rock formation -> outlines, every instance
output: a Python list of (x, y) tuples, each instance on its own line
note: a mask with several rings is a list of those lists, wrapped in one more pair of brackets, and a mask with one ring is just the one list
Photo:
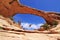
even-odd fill
[[(47, 31), (46, 29), (45, 31), (37, 31), (37, 30), (31, 30), (30, 32), (29, 30), (23, 30), (21, 27), (22, 27), (15, 23), (11, 19), (10, 22), (12, 22), (13, 24), (11, 24), (7, 21), (7, 19), (5, 19), (6, 18), (0, 15), (0, 40), (60, 40), (60, 24), (57, 25), (57, 28), (54, 28), (52, 29), (53, 31), (51, 31), (49, 30)], [(19, 28), (20, 27), (20, 28)]]
[(46, 12), (46, 14), (50, 14), (48, 15), (57, 20), (60, 20), (60, 13), (56, 12)]
[[(7, 21), (8, 17), (7, 19), (4, 19), (6, 18), (0, 15), (0, 27), (9, 28), (16, 29), (20, 30), (18, 29), (22, 29), (21, 25), (17, 23), (16, 23), (10, 19), (9, 20), (10, 22)], [(10, 24), (11, 21), (12, 24)]]
[(14, 15), (18, 13), (23, 14), (31, 14), (43, 17), (46, 21), (47, 23), (52, 24), (53, 21), (55, 20), (53, 16), (52, 18), (51, 15), (43, 11), (32, 8), (25, 6), (21, 4), (19, 4), (18, 0), (0, 0), (0, 14), (6, 17), (14, 16)]
[[(31, 30), (30, 32), (29, 30), (23, 30), (23, 28), (21, 27), (21, 25), (18, 24), (13, 22), (11, 19), (9, 19), (11, 23), (12, 22), (13, 24), (11, 24), (5, 19), (5, 17), (2, 16), (0, 16), (0, 27), (2, 27), (4, 30), (16, 31), (16, 32), (27, 32), (27, 33), (45, 33), (45, 34), (48, 34), (48, 33), (60, 33), (59, 27), (60, 28), (60, 23), (59, 26), (56, 27), (51, 29), (51, 30), (55, 30), (55, 31), (47, 31), (47, 30), (44, 30), (44, 31), (33, 30), (33, 31)], [(58, 29), (56, 30), (56, 29)], [(58, 30), (58, 31), (57, 31)]]
[[(50, 30), (47, 31), (46, 29), (45, 31), (37, 31), (37, 30), (29, 31), (29, 30), (23, 30), (19, 24), (13, 22), (12, 20), (10, 20), (8, 17), (14, 16), (15, 14), (20, 13), (20, 14), (33, 14), (33, 15), (42, 16), (47, 21), (47, 23), (52, 24), (53, 21), (55, 21), (55, 20), (60, 20), (60, 14), (58, 14), (54, 12), (45, 12), (40, 10), (37, 10), (26, 6), (23, 6), (22, 4), (19, 4), (18, 0), (0, 0), (0, 14), (3, 15), (3, 16), (0, 16), (0, 26), (2, 29), (0, 29), (0, 40), (60, 40), (60, 23), (57, 25), (57, 27), (53, 28)], [(7, 17), (5, 18), (5, 17)], [(7, 21), (7, 20), (9, 20)], [(10, 23), (10, 22), (12, 22)], [(13, 23), (11, 24), (11, 23)], [(3, 17), (4, 16), (4, 17)], [(59, 22), (60, 22), (60, 21)], [(55, 33), (55, 34), (54, 34)], [(8, 34), (8, 35), (7, 35)]]

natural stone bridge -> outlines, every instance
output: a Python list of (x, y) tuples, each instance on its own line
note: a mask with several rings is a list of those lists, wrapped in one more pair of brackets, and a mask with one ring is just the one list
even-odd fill
[(19, 3), (19, 0), (0, 0), (0, 14), (6, 17), (14, 16), (14, 15), (18, 13), (23, 14), (31, 14), (43, 17), (46, 21), (47, 23), (52, 24), (53, 21), (55, 21), (55, 19), (60, 19), (60, 16), (57, 15), (60, 15), (60, 14), (58, 14), (54, 12), (45, 12), (40, 10), (36, 10), (36, 9), (25, 6)]

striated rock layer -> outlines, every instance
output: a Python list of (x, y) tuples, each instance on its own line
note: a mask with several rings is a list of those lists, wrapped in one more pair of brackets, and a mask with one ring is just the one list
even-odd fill
[[(60, 40), (60, 34), (47, 34), (35, 33), (26, 33), (20, 32), (20, 34), (16, 34), (7, 32), (0, 32), (0, 40)], [(8, 34), (8, 35), (7, 36), (7, 34)]]
[(7, 17), (7, 19), (4, 17), (0, 15), (0, 27), (8, 28), (20, 30), (21, 29), (22, 31), (22, 28), (20, 24), (16, 23), (13, 23), (15, 22), (10, 19), (9, 18), (9, 22)]
[(20, 0), (0, 0), (0, 14), (6, 17), (8, 17), (13, 16), (18, 13), (23, 14), (31, 14), (39, 16), (41, 16), (45, 19), (47, 23), (52, 24), (52, 23), (55, 19), (55, 18), (52, 14), (51, 16), (48, 12), (40, 11), (42, 10), (37, 10), (33, 8), (28, 7), (21, 4), (20, 5), (18, 1)]
[[(57, 27), (50, 30), (55, 30), (57, 32), (56, 34), (53, 34), (53, 31), (52, 31), (52, 34), (47, 34), (50, 33), (50, 31), (28, 31), (28, 30), (23, 30), (20, 25), (20, 26), (12, 21), (12, 20), (8, 20), (13, 23), (11, 24), (7, 20), (7, 19), (5, 19), (5, 17), (2, 16), (0, 16), (0, 27), (2, 27), (3, 29), (0, 28), (0, 40), (60, 40), (60, 24), (58, 24)], [(20, 27), (20, 28), (19, 27)], [(4, 29), (5, 28), (5, 29)], [(12, 30), (11, 30), (12, 29)]]

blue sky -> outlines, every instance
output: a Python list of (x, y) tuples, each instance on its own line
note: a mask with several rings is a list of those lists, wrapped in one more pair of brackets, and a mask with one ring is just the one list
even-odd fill
[[(39, 10), (50, 11), (56, 12), (60, 12), (60, 7), (59, 3), (60, 5), (60, 0), (20, 0), (21, 4), (32, 7), (33, 8), (35, 8)], [(22, 22), (21, 25), (25, 28), (29, 30), (36, 29), (40, 27), (42, 25), (39, 25), (45, 23), (45, 20), (41, 17), (29, 14), (18, 14), (13, 17), (15, 22), (21, 21)], [(31, 27), (27, 27), (31, 24), (33, 25)], [(34, 27), (34, 28), (33, 29), (33, 27)]]

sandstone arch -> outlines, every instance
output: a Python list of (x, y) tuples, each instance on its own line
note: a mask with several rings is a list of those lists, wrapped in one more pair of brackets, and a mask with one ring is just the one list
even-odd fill
[(50, 16), (48, 15), (51, 15), (43, 11), (35, 9), (25, 6), (21, 4), (19, 4), (18, 0), (0, 0), (0, 14), (6, 17), (9, 17), (14, 15), (18, 13), (23, 14), (31, 14), (39, 16), (41, 16), (48, 22), (46, 23), (52, 24), (52, 23), (54, 20), (55, 19)]

